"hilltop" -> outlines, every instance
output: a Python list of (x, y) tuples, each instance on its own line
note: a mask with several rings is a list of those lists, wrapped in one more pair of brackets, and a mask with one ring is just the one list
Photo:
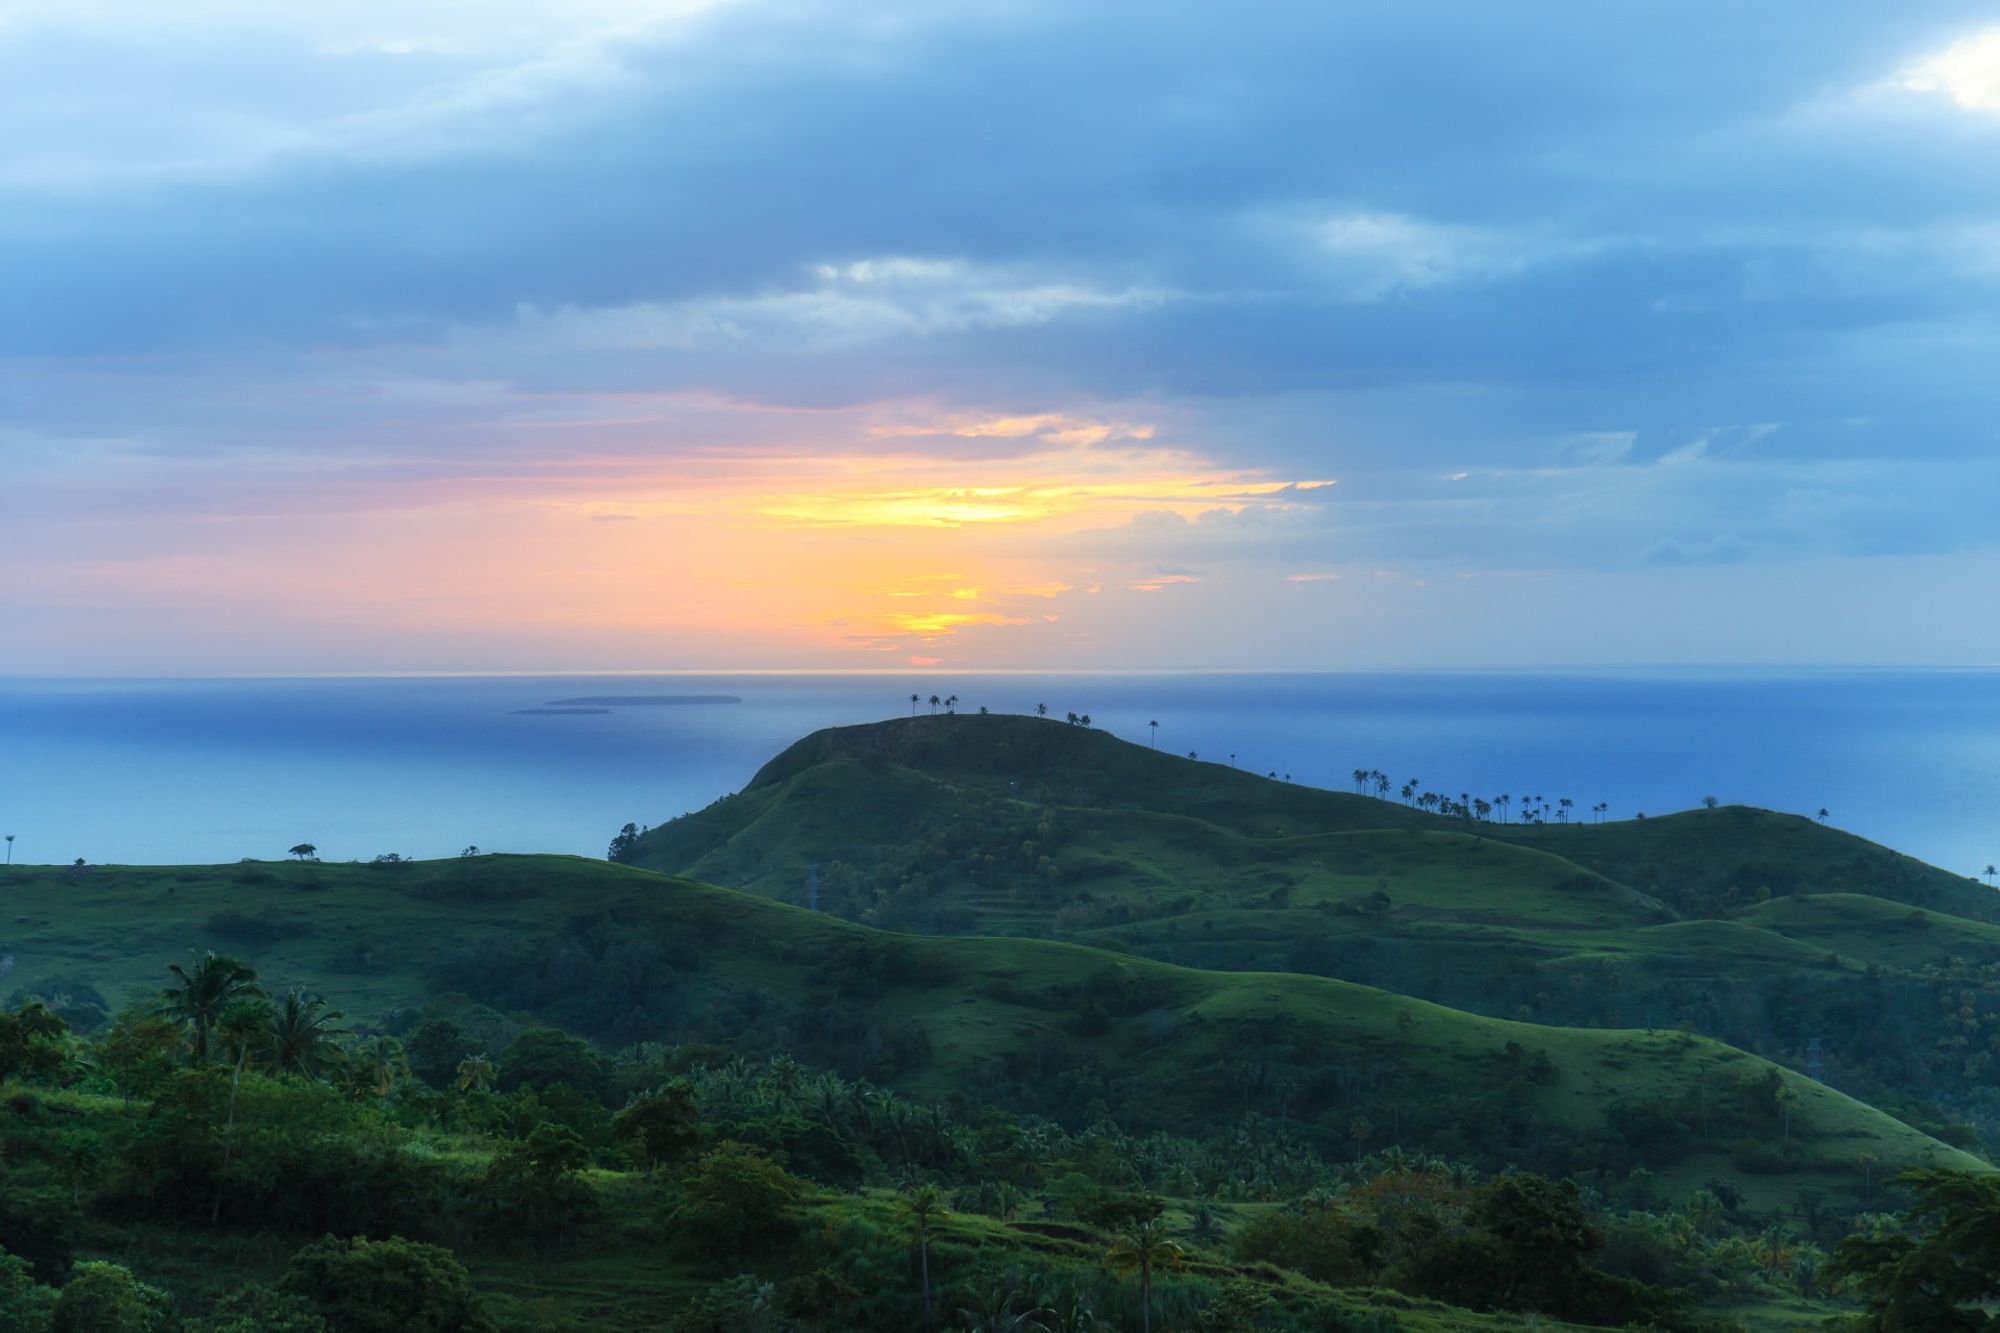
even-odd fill
[[(1601, 824), (1512, 824), (1447, 817), (1375, 797), (1319, 790), (1155, 751), (1088, 728), (1025, 716), (943, 715), (832, 729), (804, 738), (767, 763), (738, 794), (645, 833), (627, 860), (800, 904), (813, 894), (826, 909), (864, 924), (936, 934), (974, 933), (1062, 939), (1202, 968), (1313, 973), (1372, 985), (1491, 1015), (1569, 1026), (1684, 1026), (1802, 1069), (1817, 1035), (1835, 1082), (1934, 1127), (1956, 1117), (2000, 1131), (1985, 1044), (2000, 1028), (1991, 890), (1836, 829), (1798, 817), (1733, 806)], [(1969, 985), (1978, 996), (1968, 1021), (1956, 999)]]

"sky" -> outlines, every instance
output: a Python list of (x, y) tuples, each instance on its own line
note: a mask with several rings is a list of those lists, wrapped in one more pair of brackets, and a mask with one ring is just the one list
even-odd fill
[(0, 0), (0, 672), (82, 674), (721, 669), (1126, 669), (2000, 662), (2000, 4), (1379, 0), (1250, 5), (547, 0)]

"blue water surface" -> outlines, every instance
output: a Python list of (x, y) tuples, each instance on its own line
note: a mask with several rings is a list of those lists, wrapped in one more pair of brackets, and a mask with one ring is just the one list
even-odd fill
[[(282, 856), (293, 843), (313, 841), (326, 859), (454, 855), (464, 848), (599, 854), (622, 822), (658, 823), (739, 787), (775, 752), (815, 728), (909, 714), (909, 694), (960, 694), (962, 710), (1088, 712), (1098, 726), (1146, 744), (1155, 718), (1159, 747), (1348, 791), (1357, 766), (1447, 793), (1570, 796), (1579, 812), (1605, 800), (1614, 818), (1690, 807), (1706, 796), (1810, 814), (1826, 806), (1836, 824), (1966, 874), (2000, 858), (2000, 673), (1827, 671), (1812, 673), (1010, 675), (764, 675), (164, 680), (0, 679), (0, 833), (15, 833), (17, 861), (185, 863)], [(730, 694), (742, 703), (619, 707), (602, 714), (518, 714), (578, 695)]]

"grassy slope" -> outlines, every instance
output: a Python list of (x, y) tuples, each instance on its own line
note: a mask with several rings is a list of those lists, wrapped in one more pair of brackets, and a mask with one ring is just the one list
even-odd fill
[[(1049, 1001), (1051, 992), (1120, 974), (1147, 991), (1150, 1013), (1113, 1020), (1107, 1033), (1081, 1042), (1102, 1063), (1125, 1105), (1145, 1108), (1162, 1124), (1186, 1123), (1212, 1108), (1218, 1087), (1231, 1089), (1242, 1037), (1281, 1031), (1325, 1061), (1387, 1069), (1415, 1102), (1491, 1085), (1510, 1042), (1547, 1053), (1558, 1075), (1529, 1093), (1539, 1115), (1582, 1134), (1601, 1130), (1613, 1100), (1675, 1096), (1691, 1086), (1723, 1087), (1772, 1067), (1732, 1048), (1683, 1034), (1549, 1028), (1474, 1016), (1341, 981), (1285, 974), (1201, 972), (1068, 944), (1014, 939), (894, 937), (750, 895), (574, 857), (484, 857), (392, 866), (281, 865), (67, 870), (15, 867), (5, 880), (8, 914), (0, 951), (13, 954), (24, 983), (52, 973), (82, 974), (117, 999), (143, 996), (159, 984), (166, 963), (212, 944), (254, 957), (271, 981), (312, 983), (359, 1017), (425, 1001), (433, 989), (426, 972), (442, 940), (549, 932), (579, 912), (612, 912), (627, 929), (696, 940), (704, 977), (736, 986), (756, 984), (781, 1001), (804, 1000), (817, 963), (845, 948), (894, 948), (943, 981), (894, 987), (860, 1001), (879, 1022), (921, 1021), (936, 1057), (904, 1084), (912, 1091), (939, 1097), (973, 1084), (991, 1059), (1069, 1030), (1070, 1011)], [(1802, 1099), (1797, 1132), (1816, 1164), (1803, 1173), (1752, 1178), (1755, 1196), (1775, 1199), (1869, 1151), (1886, 1163), (1975, 1165), (1971, 1159), (1838, 1092), (1785, 1074)], [(296, 932), (256, 948), (199, 924), (221, 912), (263, 919)], [(1726, 1161), (1690, 1160), (1690, 1180), (1730, 1171)]]
[[(1096, 732), (1033, 718), (970, 716), (905, 719), (815, 733), (778, 756), (739, 794), (650, 832), (636, 863), (799, 902), (810, 865), (846, 862), (865, 868), (912, 852), (962, 814), (967, 791), (1016, 807), (1027, 823), (1047, 811), (1064, 832), (1054, 887), (1016, 869), (981, 887), (943, 873), (939, 901), (988, 934), (1058, 935), (1172, 960), (1235, 968), (1283, 967), (1302, 941), (1381, 937), (1412, 945), (1416, 963), (1462, 973), (1526, 959), (1544, 965), (1618, 958), (1655, 961), (1692, 976), (1757, 977), (1775, 964), (1825, 970), (1829, 951), (1845, 966), (1910, 966), (1921, 959), (1902, 934), (1827, 931), (1808, 913), (1745, 911), (1730, 926), (1682, 921), (1648, 889), (1741, 885), (1747, 903), (1760, 887), (1779, 893), (1862, 887), (1885, 897), (1885, 917), (1921, 903), (1940, 926), (1930, 939), (1970, 939), (1975, 923), (1951, 924), (1942, 908), (1985, 913), (1995, 899), (1985, 888), (1806, 819), (1734, 807), (1604, 825), (1474, 826), (1367, 797), (1310, 789), (1148, 750)], [(1384, 893), (1388, 910), (1358, 915), (1340, 908)]]

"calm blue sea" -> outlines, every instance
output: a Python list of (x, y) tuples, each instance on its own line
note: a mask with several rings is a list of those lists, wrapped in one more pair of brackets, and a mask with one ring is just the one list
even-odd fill
[[(1705, 796), (1808, 813), (1827, 806), (1836, 824), (1963, 873), (2000, 859), (2000, 671), (1826, 672), (1793, 675), (1663, 674), (980, 675), (950, 676), (769, 675), (121, 681), (0, 678), (0, 833), (15, 833), (14, 857), (27, 862), (193, 863), (280, 856), (295, 842), (313, 841), (326, 859), (452, 855), (464, 848), (599, 854), (622, 822), (658, 823), (740, 787), (769, 756), (812, 729), (909, 713), (909, 693), (958, 693), (966, 710), (1088, 712), (1099, 726), (1143, 743), (1155, 718), (1160, 746), (1346, 790), (1354, 767), (1378, 768), (1439, 791), (1570, 796), (1580, 810), (1606, 800), (1616, 816), (1689, 807)], [(574, 696), (666, 693), (739, 695), (742, 703), (618, 708), (594, 715), (517, 714)]]

